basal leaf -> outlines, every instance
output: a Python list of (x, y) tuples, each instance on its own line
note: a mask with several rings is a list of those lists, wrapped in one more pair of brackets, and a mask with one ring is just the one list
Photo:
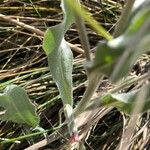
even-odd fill
[[(113, 94), (106, 94), (103, 98), (102, 96), (101, 103), (104, 106), (111, 106), (115, 107), (124, 112), (128, 114), (130, 114), (132, 112), (134, 105), (135, 107), (136, 100), (140, 90), (135, 90), (137, 91), (128, 92), (130, 93)], [(141, 101), (144, 101), (144, 106), (142, 112), (144, 112), (150, 109), (150, 84), (148, 87), (147, 85), (148, 91), (146, 97), (146, 99), (141, 99)]]
[[(64, 35), (65, 33), (69, 28), (75, 20), (74, 17), (74, 13), (69, 5), (67, 0), (61, 0), (61, 6), (63, 11), (64, 17), (63, 22), (55, 26), (49, 27), (45, 34), (43, 42), (43, 48), (47, 55), (48, 59), (48, 65), (54, 80), (59, 90), (59, 92), (63, 101), (64, 107), (67, 105), (71, 106), (66, 108), (66, 109), (71, 107), (72, 109), (73, 103), (72, 83), (72, 75), (73, 59), (73, 55), (71, 50), (64, 39)], [(69, 111), (66, 111), (65, 116), (67, 120), (72, 120), (71, 122), (73, 122), (73, 121), (72, 114), (68, 114)], [(71, 124), (68, 124), (68, 126), (69, 134), (72, 135), (74, 131)], [(73, 3), (78, 3), (78, 0), (74, 0)]]
[(53, 77), (56, 83), (60, 93), (62, 99), (65, 105), (66, 104), (70, 104), (72, 107), (72, 70), (73, 56), (69, 46), (67, 44), (65, 40), (63, 40), (61, 44), (61, 45), (57, 51), (53, 51), (52, 53), (48, 55), (48, 62), (50, 70), (53, 75)]
[[(43, 48), (45, 51), (48, 57), (48, 65), (52, 74), (53, 78), (55, 81), (59, 90), (60, 94), (64, 104), (70, 104), (72, 107), (72, 73), (73, 57), (71, 49), (69, 47), (64, 39), (64, 35), (67, 30), (68, 30), (72, 23), (74, 23), (74, 14), (72, 10), (69, 5), (68, 6), (67, 0), (62, 0), (61, 2), (61, 6), (63, 11), (64, 17), (63, 22), (55, 26), (49, 27), (45, 34), (43, 44)], [(79, 2), (78, 1), (78, 0), (73, 1), (73, 3)]]
[(4, 91), (4, 93), (0, 94), (0, 107), (4, 108), (5, 112), (4, 114), (0, 115), (0, 120), (7, 121), (13, 121), (17, 123), (25, 123), (31, 126), (36, 127), (39, 123), (39, 117), (37, 116), (35, 107), (31, 102), (25, 90), (22, 88), (16, 85), (8, 85)]

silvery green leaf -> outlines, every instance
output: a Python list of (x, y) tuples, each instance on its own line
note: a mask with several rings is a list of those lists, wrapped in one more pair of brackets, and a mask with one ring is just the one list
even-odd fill
[[(74, 23), (74, 14), (73, 12), (67, 3), (67, 0), (62, 0), (61, 2), (61, 6), (63, 11), (64, 17), (63, 22), (55, 26), (49, 27), (45, 34), (43, 42), (43, 48), (45, 51), (48, 57), (48, 65), (52, 74), (53, 78), (55, 81), (59, 90), (60, 94), (64, 104), (69, 104), (72, 106), (73, 101), (72, 98), (72, 74), (73, 56), (71, 51), (69, 47), (64, 39), (64, 35), (67, 30), (68, 30), (72, 23)], [(72, 2), (78, 2), (78, 0), (76, 0)]]
[(8, 85), (4, 91), (4, 93), (0, 94), (0, 107), (4, 108), (5, 111), (4, 112), (1, 116), (0, 114), (0, 120), (7, 121), (13, 121), (17, 123), (25, 123), (31, 126), (36, 127), (39, 123), (39, 118), (36, 113), (36, 109), (34, 105), (29, 98), (26, 92), (23, 88), (16, 85)]
[[(101, 100), (101, 105), (104, 106), (112, 106), (117, 108), (123, 112), (129, 114), (132, 112), (133, 108), (135, 105), (137, 99), (138, 93), (139, 95), (140, 90), (134, 90), (136, 91), (127, 92), (129, 93), (113, 94), (109, 93), (102, 97)], [(145, 99), (141, 99), (141, 101), (144, 101), (144, 106), (142, 110), (142, 112), (144, 112), (150, 109), (150, 85), (148, 85), (147, 88), (148, 92), (147, 90), (147, 95), (144, 97), (146, 97)]]
[(72, 23), (74, 23), (74, 16), (73, 12), (69, 6), (68, 5), (66, 1), (67, 0), (62, 0), (61, 3), (62, 11), (63, 9), (64, 18), (62, 22), (62, 23), (59, 24), (48, 28), (46, 32), (45, 33), (43, 43), (43, 48), (47, 55), (51, 53), (51, 52), (55, 50), (56, 52), (59, 49), (60, 45), (66, 31), (68, 30)]
[[(69, 6), (67, 2), (67, 0), (62, 0), (61, 2), (61, 6), (63, 11), (64, 17), (63, 22), (55, 26), (49, 27), (45, 34), (43, 42), (43, 48), (47, 55), (48, 59), (48, 64), (49, 68), (54, 80), (55, 81), (62, 99), (64, 106), (69, 105), (70, 105), (71, 108), (73, 104), (72, 79), (72, 75), (73, 59), (73, 55), (71, 50), (64, 39), (64, 36), (66, 32), (75, 20), (74, 18), (74, 14), (72, 10)], [(65, 114), (66, 119), (69, 119), (70, 114)], [(78, 2), (78, 0), (73, 0), (75, 1), (71, 1), (74, 3)], [(69, 125), (68, 129), (71, 130), (71, 125)], [(71, 132), (70, 135), (72, 134)]]
[(69, 46), (67, 44), (65, 40), (63, 40), (58, 50), (57, 51), (53, 51), (52, 53), (48, 55), (48, 65), (51, 72), (59, 90), (60, 94), (64, 104), (70, 104), (72, 107), (72, 70), (73, 56)]

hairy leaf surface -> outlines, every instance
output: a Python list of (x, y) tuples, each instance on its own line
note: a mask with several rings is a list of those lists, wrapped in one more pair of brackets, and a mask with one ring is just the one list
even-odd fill
[(31, 126), (36, 127), (39, 123), (39, 117), (37, 116), (35, 106), (31, 102), (25, 90), (22, 88), (16, 85), (8, 85), (4, 91), (4, 93), (0, 94), (0, 107), (4, 108), (5, 111), (4, 112), (1, 116), (0, 114), (0, 120), (7, 121), (13, 121), (17, 123), (25, 123)]
[(61, 6), (63, 11), (64, 16), (64, 20), (59, 24), (55, 26), (49, 27), (45, 34), (43, 44), (43, 48), (45, 51), (48, 57), (48, 65), (52, 74), (53, 78), (55, 81), (59, 90), (60, 94), (64, 104), (69, 104), (72, 106), (73, 101), (72, 94), (72, 77), (73, 57), (72, 52), (71, 50), (64, 39), (64, 35), (74, 21), (74, 16), (73, 12), (66, 2), (66, 0), (62, 0)]
[[(53, 75), (53, 79), (54, 79), (60, 92), (61, 97), (65, 105), (66, 104), (70, 104), (72, 107), (72, 70), (73, 56), (71, 51), (70, 48), (65, 41), (66, 40), (62, 40), (62, 42), (60, 48), (58, 50), (54, 51), (50, 54), (48, 56), (48, 62), (50, 70)], [(58, 57), (55, 57), (56, 56)]]
[[(113, 94), (110, 93), (105, 95), (106, 96), (102, 97), (101, 102), (103, 106), (112, 106), (117, 108), (123, 112), (128, 113), (126, 114), (130, 114), (132, 112), (133, 108), (135, 105), (137, 99), (138, 93), (139, 95), (140, 90), (135, 90), (137, 91), (128, 92), (130, 93)], [(148, 85), (147, 88), (148, 91), (147, 92), (146, 98), (141, 99), (141, 101), (144, 101), (144, 106), (142, 112), (144, 112), (150, 109), (150, 85)]]

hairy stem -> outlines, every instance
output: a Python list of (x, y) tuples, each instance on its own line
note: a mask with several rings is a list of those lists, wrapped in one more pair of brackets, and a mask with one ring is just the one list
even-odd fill
[[(90, 52), (89, 54), (90, 48), (90, 47), (87, 34), (85, 25), (83, 20), (75, 11), (75, 17), (76, 23), (78, 30), (79, 35), (83, 49), (84, 49), (85, 55), (87, 61), (91, 61)], [(81, 7), (78, 8), (81, 9)], [(80, 3), (79, 4), (80, 6)]]
[(102, 77), (102, 75), (98, 74), (96, 75), (94, 74), (89, 77), (88, 85), (84, 94), (76, 109), (75, 110), (75, 116), (79, 115), (80, 114), (84, 111), (88, 104), (90, 100), (97, 88), (99, 84), (100, 80)]
[(114, 38), (115, 38), (119, 36), (123, 33), (125, 29), (126, 23), (129, 17), (131, 11), (134, 3), (136, 1), (134, 0), (127, 0), (125, 7), (118, 22), (117, 23), (117, 24), (114, 31), (114, 36), (113, 34)]

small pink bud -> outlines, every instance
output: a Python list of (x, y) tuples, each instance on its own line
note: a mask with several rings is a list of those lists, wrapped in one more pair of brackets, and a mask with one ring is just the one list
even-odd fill
[(75, 143), (80, 141), (78, 133), (74, 133), (71, 137), (70, 139), (71, 143)]

